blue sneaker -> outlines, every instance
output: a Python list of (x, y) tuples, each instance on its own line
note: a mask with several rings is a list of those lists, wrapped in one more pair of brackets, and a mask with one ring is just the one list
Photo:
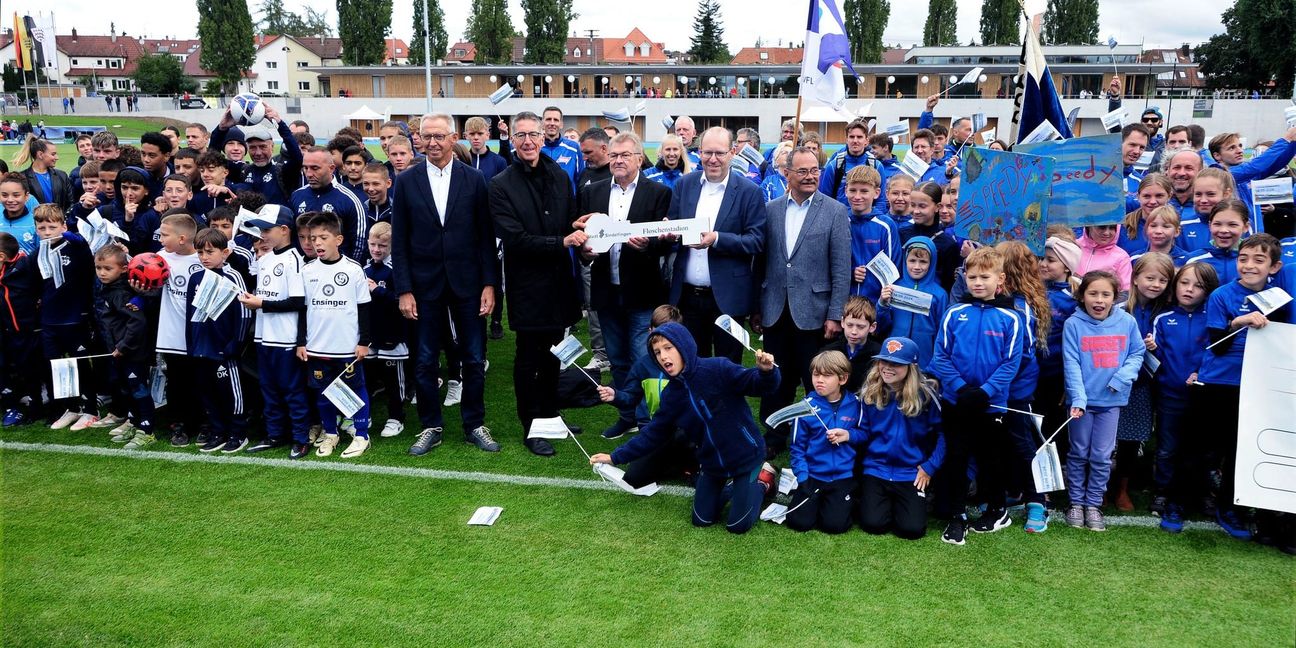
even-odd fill
[(1164, 531), (1175, 534), (1181, 533), (1184, 527), (1183, 512), (1181, 507), (1175, 504), (1168, 504), (1161, 516), (1160, 524), (1160, 528)]
[(1240, 519), (1235, 510), (1227, 507), (1220, 507), (1217, 511), (1216, 518), (1217, 524), (1233, 538), (1245, 541), (1251, 540), (1251, 534), (1248, 528)]
[(1035, 502), (1026, 503), (1026, 512), (1027, 518), (1024, 527), (1025, 531), (1029, 533), (1036, 534), (1044, 533), (1048, 529), (1046, 508), (1043, 504)]
[(24, 425), (29, 421), (26, 412), (21, 408), (11, 408), (5, 412), (2, 423), (3, 427), (10, 427)]

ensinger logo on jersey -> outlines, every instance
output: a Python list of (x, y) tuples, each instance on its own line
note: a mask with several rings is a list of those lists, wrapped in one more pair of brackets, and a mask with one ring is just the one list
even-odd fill
[(349, 282), (349, 276), (343, 272), (339, 272), (334, 275), (333, 279), (335, 284), (340, 287), (346, 286)]
[(330, 297), (334, 295), (335, 291), (335, 287), (330, 284), (326, 284), (328, 285), (323, 286), (322, 291), (323, 294)]
[(269, 286), (271, 282), (271, 276), (267, 275), (262, 278), (262, 286)]

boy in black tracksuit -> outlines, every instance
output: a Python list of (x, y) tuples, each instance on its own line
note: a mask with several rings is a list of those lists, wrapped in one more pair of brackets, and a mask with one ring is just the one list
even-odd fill
[(194, 322), (195, 298), (203, 282), (222, 276), (234, 284), (238, 296), (247, 292), (240, 274), (225, 263), (230, 251), (227, 237), (219, 230), (208, 228), (198, 232), (193, 244), (205, 270), (192, 274), (188, 283), (186, 318), (186, 347), (194, 362), (200, 394), (211, 428), (207, 443), (199, 448), (203, 452), (237, 453), (247, 446), (247, 422), (239, 363), (251, 315), (244, 305), (236, 300), (229, 303), (218, 317)]
[(149, 376), (154, 353), (155, 331), (151, 330), (147, 300), (132, 289), (126, 280), (127, 258), (125, 251), (115, 245), (106, 245), (95, 254), (95, 270), (100, 282), (100, 288), (95, 301), (96, 320), (105, 346), (112, 355), (110, 369), (112, 397), (109, 414), (124, 421), (114, 432), (113, 442), (128, 443), (133, 450), (153, 442), (154, 403), (151, 394)]
[(40, 381), (30, 379), (29, 373), (33, 363), (39, 361), (37, 328), (39, 319), (38, 306), (41, 289), (41, 280), (35, 258), (23, 252), (16, 238), (6, 232), (0, 232), (0, 404), (4, 409), (4, 427), (22, 425), (30, 420), (32, 410), (40, 408)]

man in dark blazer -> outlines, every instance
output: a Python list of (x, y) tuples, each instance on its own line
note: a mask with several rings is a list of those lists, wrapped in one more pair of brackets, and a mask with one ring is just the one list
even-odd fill
[[(514, 161), (491, 180), (488, 193), (490, 213), (504, 252), (504, 272), (509, 326), (515, 332), (514, 393), (524, 438), (536, 418), (558, 417), (557, 392), (560, 364), (549, 348), (562, 340), (565, 329), (580, 320), (582, 289), (576, 250), (588, 239), (583, 231), (575, 231), (572, 224), (577, 215), (571, 179), (556, 162), (541, 153), (544, 137), (540, 118), (530, 111), (515, 114), (510, 128)], [(525, 446), (537, 456), (555, 455), (554, 447), (545, 439), (525, 439)]]
[[(636, 237), (601, 254), (594, 254), (583, 248), (582, 254), (591, 262), (590, 305), (597, 313), (616, 389), (624, 391), (629, 371), (634, 363), (647, 353), (646, 343), (652, 310), (664, 302), (666, 294), (658, 263), (671, 244), (658, 238)], [(665, 185), (647, 180), (639, 171), (643, 145), (635, 133), (625, 132), (612, 137), (608, 155), (611, 178), (581, 186), (578, 198), (578, 213), (587, 215), (595, 213), (606, 214), (615, 221), (636, 223), (660, 221), (666, 218), (671, 199), (671, 191)], [(634, 407), (621, 409), (619, 420), (602, 433), (605, 438), (618, 438), (636, 426)]]
[(457, 333), (463, 380), (462, 415), (465, 440), (485, 451), (497, 452), (499, 447), (484, 424), (485, 319), (494, 308), (494, 290), (498, 283), (493, 226), (489, 216), (487, 188), (481, 173), (454, 159), (453, 146), (458, 140), (450, 115), (435, 113), (424, 116), (419, 124), (427, 161), (409, 168), (397, 177), (392, 206), (392, 253), (393, 279), (402, 315), (417, 322), (416, 395), (422, 429), (408, 453), (420, 457), (442, 442), (443, 422), (438, 386), (440, 344), (446, 311)]
[(723, 356), (739, 363), (743, 350), (741, 344), (715, 327), (715, 319), (725, 313), (741, 322), (756, 309), (755, 288), (752, 280), (755, 258), (763, 250), (766, 218), (763, 194), (756, 185), (730, 169), (733, 136), (726, 128), (714, 127), (702, 133), (700, 150), (701, 170), (686, 174), (677, 181), (669, 211), (670, 219), (703, 218), (709, 224), (700, 244), (679, 248), (674, 265), (669, 300), (680, 308), (686, 326), (697, 342), (699, 355)]
[[(753, 329), (764, 331), (764, 349), (781, 360), (783, 376), (776, 394), (762, 398), (760, 408), (761, 420), (793, 401), (799, 383), (809, 392), (813, 390), (809, 368), (812, 359), (826, 342), (840, 333), (842, 312), (850, 292), (851, 264), (851, 237), (848, 212), (841, 203), (817, 190), (820, 172), (814, 151), (802, 147), (794, 150), (784, 162), (788, 180), (788, 193), (766, 204), (766, 248), (759, 266), (756, 283), (761, 286), (759, 314), (752, 317)], [(785, 426), (766, 433), (767, 448), (772, 456), (787, 447), (787, 430)]]

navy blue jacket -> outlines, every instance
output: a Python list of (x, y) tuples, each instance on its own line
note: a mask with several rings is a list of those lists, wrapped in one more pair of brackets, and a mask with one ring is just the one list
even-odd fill
[(695, 341), (682, 324), (670, 322), (655, 330), (654, 335), (661, 335), (671, 342), (680, 353), (684, 366), (681, 372), (672, 378), (662, 394), (662, 402), (656, 414), (635, 438), (611, 452), (614, 463), (621, 464), (632, 462), (671, 440), (676, 426), (697, 446), (696, 455), (702, 471), (713, 476), (732, 476), (744, 475), (759, 467), (765, 456), (765, 443), (751, 412), (746, 396), (772, 396), (778, 387), (780, 376), (777, 366), (768, 372), (740, 366), (724, 358), (699, 358)]
[(340, 220), (344, 239), (341, 248), (341, 253), (361, 264), (367, 259), (367, 227), (363, 201), (352, 192), (334, 182), (322, 190), (317, 190), (308, 185), (296, 189), (291, 195), (289, 208), (299, 215), (314, 211), (329, 212), (336, 214)]
[(462, 162), (453, 160), (443, 223), (431, 192), (428, 164), (419, 164), (407, 169), (397, 177), (391, 211), (393, 288), (396, 295), (412, 292), (420, 301), (442, 298), (468, 299), (480, 297), (484, 286), (499, 286), (494, 226), (491, 217), (486, 184), (481, 174)]
[(508, 165), (508, 161), (501, 155), (494, 152), (487, 148), (485, 153), (479, 155), (470, 151), (471, 166), (481, 174), (487, 183), (496, 175), (504, 170)]
[[(189, 356), (221, 361), (237, 358), (242, 349), (251, 320), (250, 313), (237, 299), (229, 304), (218, 319), (199, 322), (191, 321), (195, 311), (193, 303), (198, 288), (203, 282), (207, 272), (193, 273), (188, 284), (186, 315), (186, 346)], [(239, 274), (227, 265), (216, 271), (232, 281), (240, 292), (246, 292), (246, 287)]]
[[(942, 386), (942, 398), (950, 402), (958, 402), (957, 391), (967, 384), (978, 387), (987, 394), (991, 405), (1006, 406), (1010, 386), (1021, 364), (1025, 335), (1021, 325), (1022, 318), (1015, 312), (1012, 298), (1001, 297), (991, 301), (976, 300), (969, 295), (964, 302), (956, 305), (947, 310), (937, 337), (936, 350), (931, 370)], [(991, 413), (1003, 411), (995, 409), (986, 409)]]
[(35, 257), (20, 251), (16, 257), (0, 266), (0, 330), (7, 332), (27, 332), (36, 330), (39, 319), (39, 303), (42, 280)]
[[(95, 311), (99, 331), (107, 350), (121, 352), (122, 361), (139, 364), (147, 364), (153, 361), (156, 333), (150, 325), (149, 300), (133, 291), (124, 278), (108, 284), (101, 284), (95, 300)], [(156, 323), (156, 316), (151, 319)]]
[[(715, 300), (721, 311), (734, 317), (742, 317), (758, 311), (756, 301), (757, 287), (753, 287), (752, 273), (756, 257), (764, 250), (766, 210), (764, 196), (760, 189), (735, 171), (729, 170), (729, 178), (714, 225), (719, 239), (707, 250), (709, 272)], [(694, 171), (684, 176), (676, 183), (668, 213), (670, 219), (694, 218), (704, 180), (704, 171)], [(676, 257), (670, 290), (670, 303), (678, 305), (681, 300), (690, 248), (680, 246)]]
[(935, 394), (931, 394), (927, 405), (916, 417), (905, 416), (898, 407), (896, 398), (892, 398), (885, 407), (861, 403), (859, 428), (851, 431), (851, 443), (861, 446), (863, 474), (894, 482), (914, 482), (919, 465), (929, 476), (935, 474), (942, 464), (945, 452), (945, 441), (941, 429), (941, 410)]
[(53, 278), (44, 280), (41, 298), (40, 321), (41, 325), (69, 325), (87, 322), (93, 307), (95, 277), (93, 256), (86, 241), (80, 235), (70, 232), (63, 232), (62, 243), (56, 247), (63, 260), (63, 272), (64, 282), (61, 287), (55, 287)]
[(830, 402), (812, 389), (807, 397), (818, 414), (799, 418), (794, 421), (790, 449), (790, 463), (798, 482), (802, 483), (809, 479), (825, 482), (832, 482), (852, 478), (856, 457), (856, 448), (850, 443), (834, 444), (828, 440), (826, 425), (851, 431), (859, 424), (861, 403), (856, 394), (848, 392), (836, 403)]
[[(262, 194), (268, 203), (290, 206), (291, 193), (301, 186), (303, 154), (298, 143), (287, 122), (280, 120), (277, 130), (282, 142), (280, 149), (282, 162), (272, 162), (261, 167), (248, 162), (243, 168), (244, 182), (248, 188)], [(223, 150), (224, 142), (228, 131), (218, 127), (212, 133), (210, 147), (214, 150)]]
[(391, 350), (406, 342), (406, 331), (405, 320), (399, 310), (397, 293), (393, 289), (393, 268), (388, 262), (376, 263), (371, 259), (364, 267), (365, 276), (377, 284), (370, 292), (372, 303), (370, 307), (370, 315), (371, 347), (377, 350)]

